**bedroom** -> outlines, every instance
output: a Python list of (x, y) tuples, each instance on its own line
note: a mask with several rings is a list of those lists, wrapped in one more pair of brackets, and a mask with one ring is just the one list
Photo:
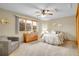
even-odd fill
[[(15, 40), (15, 39), (19, 40), (19, 45), (18, 43), (13, 46), (8, 48), (8, 49), (15, 50), (12, 52), (10, 54), (8, 50), (7, 50), (3, 52), (0, 55), (15, 55), (13, 56), (22, 55), (60, 55), (58, 56), (63, 55), (77, 55), (76, 37), (76, 16), (77, 4), (71, 3), (63, 4), (65, 3), (60, 4), (48, 3), (37, 3), (31, 4), (33, 3), (26, 4), (28, 3), (22, 4), (12, 4), (2, 3), (4, 4), (0, 4), (0, 37), (1, 37), (0, 43), (4, 45), (5, 45), (5, 42), (1, 42), (1, 40), (4, 41), (6, 40), (4, 40), (7, 36), (9, 40), (10, 39)], [(4, 48), (4, 51), (7, 47), (8, 46), (1, 48), (0, 47), (0, 51), (3, 51)], [(55, 51), (53, 54), (51, 49), (51, 48), (55, 48), (53, 51)], [(47, 48), (46, 46), (48, 46), (48, 49), (45, 51), (43, 50)], [(16, 48), (14, 47), (15, 45), (20, 47)], [(36, 51), (34, 51), (34, 48), (36, 48), (37, 51)], [(60, 49), (60, 52), (56, 51), (59, 50)], [(41, 43), (41, 41), (43, 42), (45, 43)], [(24, 51), (28, 51), (27, 53)], [(41, 53), (37, 52), (38, 51), (40, 51), (40, 52)], [(35, 54), (31, 54), (34, 52)], [(11, 41), (10, 45), (12, 43)], [(0, 46), (2, 47), (1, 44)], [(15, 48), (16, 50), (13, 49)], [(56, 49), (57, 49), (58, 50), (54, 50)], [(41, 48), (42, 46), (42, 50)], [(69, 52), (70, 50), (70, 54)], [(33, 41), (34, 40), (36, 41)], [(23, 48), (25, 49), (22, 49)], [(32, 52), (29, 52), (30, 51)], [(68, 52), (65, 52), (66, 51)]]

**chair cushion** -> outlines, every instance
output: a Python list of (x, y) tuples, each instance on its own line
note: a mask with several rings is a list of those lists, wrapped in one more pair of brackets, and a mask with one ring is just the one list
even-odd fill
[(12, 41), (11, 44), (11, 46), (13, 46), (19, 43), (17, 42), (19, 41)]
[(11, 46), (9, 48), (9, 53), (10, 53), (16, 49), (19, 45), (19, 42), (17, 41), (11, 41)]

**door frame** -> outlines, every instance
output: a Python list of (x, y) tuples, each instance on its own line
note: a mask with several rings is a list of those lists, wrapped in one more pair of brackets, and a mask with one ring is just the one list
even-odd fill
[(79, 4), (77, 4), (77, 8), (76, 17), (76, 42), (78, 47), (79, 47), (78, 44), (79, 44), (78, 41), (79, 40), (78, 37), (79, 31), (79, 27), (78, 22), (79, 24), (78, 17), (79, 13), (78, 15), (79, 11), (78, 8), (79, 10)]

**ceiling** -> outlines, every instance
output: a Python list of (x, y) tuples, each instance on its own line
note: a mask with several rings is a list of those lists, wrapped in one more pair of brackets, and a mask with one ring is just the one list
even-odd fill
[[(33, 17), (38, 18), (42, 20), (47, 20), (61, 18), (61, 17), (74, 16), (76, 13), (76, 5), (78, 4), (71, 3), (73, 4), (69, 3), (0, 3), (0, 8), (1, 8), (15, 12), (19, 13)], [(38, 11), (40, 11), (40, 9), (47, 9), (45, 8), (57, 9), (55, 12), (54, 11), (52, 16), (41, 17), (37, 17), (35, 12)]]

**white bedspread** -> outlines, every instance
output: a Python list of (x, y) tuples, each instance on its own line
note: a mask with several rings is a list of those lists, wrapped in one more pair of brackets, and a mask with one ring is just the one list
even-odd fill
[(67, 56), (78, 55), (75, 53), (77, 52), (72, 49), (70, 49), (62, 47), (50, 45), (42, 42), (39, 42), (34, 44), (28, 45), (30, 44), (24, 44), (20, 46), (17, 50), (13, 52), (10, 56)]
[(58, 34), (47, 33), (42, 36), (42, 41), (46, 42), (50, 44), (55, 44), (56, 45), (63, 44), (63, 39), (61, 34), (58, 35)]

